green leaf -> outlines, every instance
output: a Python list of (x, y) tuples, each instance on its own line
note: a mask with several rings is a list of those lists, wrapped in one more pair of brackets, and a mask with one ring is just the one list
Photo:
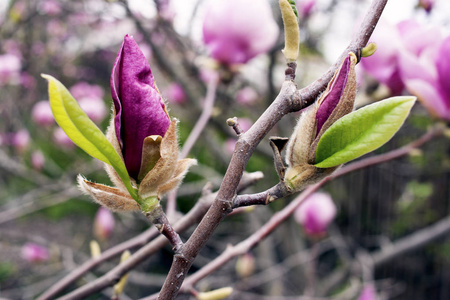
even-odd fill
[(136, 191), (131, 185), (130, 179), (124, 163), (119, 155), (103, 133), (89, 118), (62, 83), (53, 77), (49, 75), (42, 74), (42, 77), (48, 80), (49, 84), (48, 88), (51, 108), (56, 121), (72, 141), (90, 155), (112, 166), (116, 171), (124, 183), (131, 196), (137, 200), (137, 195)]
[(337, 121), (324, 133), (319, 142), (316, 151), (316, 162), (315, 166), (319, 168), (327, 168), (340, 165), (363, 155), (378, 148), (390, 140), (403, 124), (411, 109), (415, 102), (416, 97), (393, 97), (376, 103), (366, 106), (343, 117)]

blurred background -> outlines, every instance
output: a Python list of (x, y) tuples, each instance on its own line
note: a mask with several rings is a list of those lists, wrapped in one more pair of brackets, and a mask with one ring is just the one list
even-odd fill
[[(82, 174), (92, 181), (111, 184), (100, 162), (90, 157), (72, 143), (54, 121), (48, 101), (47, 85), (40, 73), (50, 74), (62, 82), (94, 122), (105, 132), (111, 114), (110, 73), (124, 35), (132, 34), (151, 65), (153, 74), (172, 116), (180, 120), (179, 135), (182, 146), (202, 111), (208, 83), (215, 80), (219, 82), (211, 118), (189, 155), (200, 162), (192, 168), (178, 192), (177, 210), (184, 214), (195, 204), (207, 182), (218, 188), (234, 148), (235, 134), (226, 124), (226, 118), (237, 116), (244, 131), (251, 126), (276, 96), (284, 79), (284, 59), (280, 51), (284, 45), (281, 20), (277, 1), (269, 1), (270, 16), (247, 13), (244, 23), (233, 25), (236, 7), (228, 8), (224, 1), (142, 0), (0, 0), (0, 299), (33, 299), (91, 257), (89, 243), (96, 239), (103, 251), (137, 235), (149, 227), (148, 221), (139, 213), (113, 213), (101, 208), (76, 188), (76, 175)], [(331, 209), (330, 223), (316, 233), (310, 230), (299, 212), (254, 249), (201, 281), (196, 287), (200, 292), (231, 285), (235, 290), (228, 299), (450, 299), (450, 180), (449, 139), (443, 136), (434, 139), (408, 156), (358, 171), (330, 182), (322, 191), (334, 203), (310, 209), (320, 215)], [(358, 107), (390, 96), (414, 94), (420, 98), (402, 129), (389, 143), (368, 156), (389, 152), (413, 141), (435, 126), (447, 126), (450, 119), (449, 63), (450, 3), (446, 1), (391, 0), (372, 39), (379, 46), (376, 54), (358, 65)], [(348, 44), (371, 1), (360, 0), (297, 0), (301, 31), (301, 48), (296, 81), (299, 88), (312, 82), (328, 69)], [(194, 263), (193, 272), (222, 253), (227, 244), (236, 244), (250, 235), (292, 200), (295, 196), (227, 217)], [(159, 291), (172, 260), (172, 250), (167, 246), (132, 271), (121, 299), (137, 299)], [(264, 191), (278, 182), (267, 137), (250, 160), (247, 172), (263, 171), (264, 178), (244, 192), (249, 193)], [(240, 38), (250, 43), (269, 41), (242, 60), (235, 60), (214, 48), (214, 43), (229, 45)], [(67, 292), (100, 276), (118, 264), (120, 258), (113, 258), (68, 287)], [(300, 113), (284, 117), (269, 135), (290, 136)], [(387, 259), (374, 261), (374, 255), (392, 247), (402, 238), (410, 242), (406, 248)], [(220, 30), (227, 33), (242, 29), (244, 36), (217, 42), (221, 33), (206, 35)], [(111, 293), (108, 289), (88, 299), (111, 299)], [(215, 18), (211, 6), (219, 6), (224, 18)], [(261, 28), (271, 34), (247, 32), (241, 28)], [(185, 241), (192, 232), (192, 228), (180, 234)], [(193, 295), (180, 295), (179, 299), (193, 299)], [(433, 230), (439, 221), (441, 231)], [(265, 26), (255, 25), (259, 18)], [(254, 6), (265, 0), (254, 0)]]

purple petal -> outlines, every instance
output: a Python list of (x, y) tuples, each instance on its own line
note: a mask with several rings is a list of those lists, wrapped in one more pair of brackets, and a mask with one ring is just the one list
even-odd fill
[(317, 129), (316, 134), (319, 133), (323, 125), (329, 117), (339, 102), (344, 91), (346, 85), (351, 64), (351, 56), (349, 55), (343, 62), (340, 68), (339, 72), (334, 79), (330, 87), (330, 91), (328, 95), (324, 98), (322, 103), (321, 103), (316, 115), (317, 121)]
[(213, 58), (224, 64), (228, 64), (245, 63), (249, 60), (257, 55), (268, 51), (275, 43), (278, 36), (278, 27), (273, 17), (269, 3), (265, 1), (255, 1), (251, 3), (239, 0), (221, 0), (211, 3), (207, 8), (203, 24), (203, 39), (210, 54)]
[(436, 58), (436, 64), (438, 76), (438, 81), (441, 91), (445, 98), (447, 107), (450, 108), (450, 36), (444, 40), (439, 49)]
[(446, 120), (450, 120), (450, 105), (448, 102), (439, 91), (438, 87), (428, 82), (418, 79), (412, 79), (405, 82), (407, 89), (414, 95), (418, 97), (421, 102), (430, 112), (432, 114)]
[(133, 178), (137, 178), (140, 169), (143, 141), (147, 136), (154, 135), (164, 136), (170, 124), (170, 120), (165, 108), (164, 102), (156, 88), (150, 67), (145, 57), (132, 37), (127, 35), (124, 40), (115, 62), (111, 76), (111, 91), (114, 103), (116, 115), (115, 118), (115, 126), (117, 137), (122, 148), (122, 152), (129, 175)]

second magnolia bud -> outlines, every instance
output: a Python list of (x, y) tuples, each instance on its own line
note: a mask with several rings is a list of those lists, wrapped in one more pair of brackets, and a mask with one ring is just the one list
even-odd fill
[(284, 178), (288, 188), (296, 191), (304, 189), (308, 185), (317, 182), (332, 173), (339, 166), (325, 169), (315, 167), (316, 153), (317, 146), (320, 139), (326, 130), (336, 121), (353, 110), (356, 93), (356, 78), (355, 67), (357, 60), (355, 53), (349, 53), (331, 79), (325, 91), (317, 101), (310, 107), (304, 111), (296, 126), (287, 146), (286, 160), (288, 167)]

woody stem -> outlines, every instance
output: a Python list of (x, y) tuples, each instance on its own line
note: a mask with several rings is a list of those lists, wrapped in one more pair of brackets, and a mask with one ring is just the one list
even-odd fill
[(184, 245), (178, 233), (174, 230), (169, 221), (160, 204), (158, 203), (153, 210), (145, 212), (144, 213), (148, 220), (154, 224), (156, 228), (160, 231), (160, 233), (166, 237), (172, 246), (173, 252), (177, 253), (181, 250)]

